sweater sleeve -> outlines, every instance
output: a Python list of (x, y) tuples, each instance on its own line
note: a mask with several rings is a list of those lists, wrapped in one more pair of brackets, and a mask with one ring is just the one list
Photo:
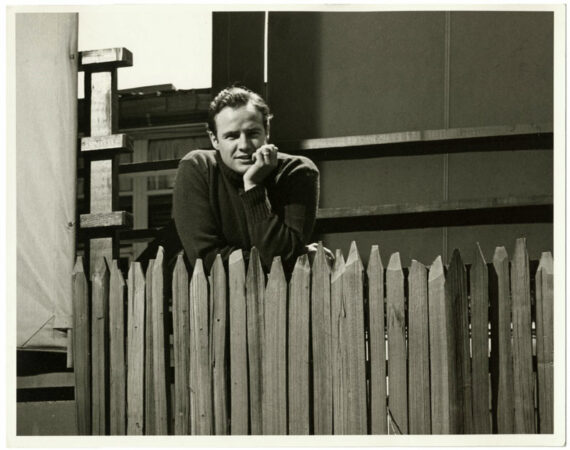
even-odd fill
[(311, 162), (310, 164), (296, 170), (282, 179), (281, 196), (278, 201), (284, 203), (277, 208), (284, 212), (280, 215), (276, 214), (277, 205), (272, 205), (268, 196), (266, 187), (259, 185), (241, 194), (252, 243), (259, 251), (262, 262), (266, 268), (270, 268), (273, 257), (280, 256), (286, 270), (291, 270), (297, 257), (304, 252), (305, 246), (309, 241), (314, 227), (318, 205), (319, 191), (319, 171)]
[(218, 253), (220, 254), (223, 260), (227, 261), (232, 251), (236, 250), (236, 247), (230, 246), (223, 237), (209, 203), (209, 189), (207, 167), (201, 167), (197, 161), (189, 159), (181, 161), (177, 171), (173, 196), (173, 216), (177, 231), (190, 264), (194, 266), (197, 258), (202, 258), (206, 271), (210, 269)]

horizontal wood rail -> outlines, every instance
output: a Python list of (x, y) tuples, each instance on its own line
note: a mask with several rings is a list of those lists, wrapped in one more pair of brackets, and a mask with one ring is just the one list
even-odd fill
[[(336, 160), (396, 156), (428, 155), (432, 154), (491, 151), (536, 150), (551, 150), (553, 146), (552, 124), (499, 126), (414, 131), (345, 137), (284, 141), (276, 143), (280, 150), (289, 153), (307, 156), (315, 160)], [(119, 169), (120, 174), (144, 174), (149, 175), (161, 171), (176, 169), (180, 159), (169, 159), (167, 160), (120, 164)], [(82, 176), (81, 169), (78, 176)]]

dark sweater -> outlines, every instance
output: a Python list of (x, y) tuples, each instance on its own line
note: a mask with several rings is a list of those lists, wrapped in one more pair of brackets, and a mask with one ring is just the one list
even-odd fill
[(274, 256), (281, 256), (285, 269), (290, 270), (310, 239), (315, 221), (319, 195), (319, 171), (309, 158), (278, 153), (278, 167), (265, 179), (263, 184), (244, 192), (242, 175), (227, 168), (216, 150), (196, 150), (187, 154), (180, 162), (176, 177), (173, 200), (173, 215), (177, 231), (189, 261), (193, 266), (197, 258), (202, 258), (207, 271), (211, 267), (217, 254), (226, 262), (233, 250), (242, 249), (247, 259), (251, 247), (255, 246), (259, 251), (262, 263), (266, 269), (270, 267)]

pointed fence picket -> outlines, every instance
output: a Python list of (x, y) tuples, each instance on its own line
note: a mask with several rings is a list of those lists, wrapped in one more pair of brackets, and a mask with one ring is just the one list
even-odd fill
[[(364, 434), (551, 433), (553, 429), (553, 255), (543, 252), (533, 285), (525, 239), (518, 239), (511, 262), (504, 247), (497, 247), (492, 264), (486, 263), (477, 245), (472, 265), (466, 267), (456, 249), (446, 270), (439, 256), (427, 267), (415, 260), (407, 271), (402, 268), (399, 253), (393, 253), (384, 269), (378, 246), (372, 246), (366, 271), (354, 242), (346, 260), (339, 250), (331, 263), (320, 243), (311, 268), (307, 255), (299, 256), (289, 280), (277, 256), (266, 279), (255, 247), (247, 262), (241, 249), (233, 252), (226, 264), (218, 254), (208, 276), (200, 259), (190, 273), (181, 254), (173, 270), (171, 295), (164, 285), (170, 274), (166, 272), (162, 247), (144, 273), (139, 263), (131, 264), (126, 284), (116, 262), (101, 261), (88, 280), (79, 257), (73, 271), (74, 305), (73, 353), (78, 434), (202, 434)], [(531, 286), (535, 286), (536, 356), (533, 351)]]

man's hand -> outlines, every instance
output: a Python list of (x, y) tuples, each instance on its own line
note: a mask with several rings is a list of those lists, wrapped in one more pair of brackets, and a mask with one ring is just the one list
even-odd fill
[[(318, 243), (312, 243), (305, 246), (305, 248), (309, 257), (309, 262), (312, 267), (312, 265), (318, 249)], [(325, 256), (330, 268), (332, 268), (334, 264), (335, 260), (335, 256), (329, 248), (323, 246)]]
[(266, 144), (259, 147), (252, 156), (254, 163), (243, 175), (244, 185), (244, 190), (246, 191), (253, 188), (262, 182), (277, 166), (277, 162), (278, 148), (272, 144)]

